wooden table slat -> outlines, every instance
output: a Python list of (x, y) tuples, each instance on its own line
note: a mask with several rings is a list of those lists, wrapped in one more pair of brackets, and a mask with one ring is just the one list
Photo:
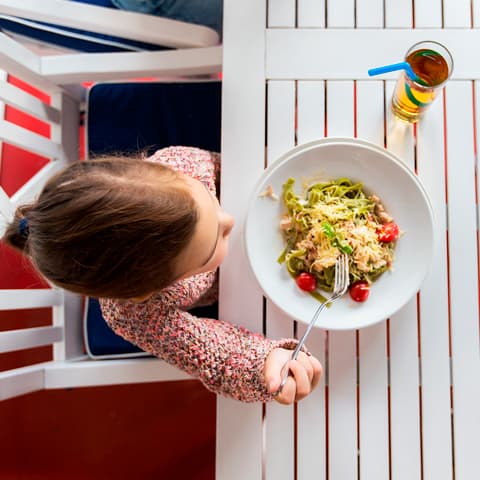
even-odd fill
[[(356, 477), (358, 468), (357, 457), (357, 379), (356, 336), (355, 331), (328, 331), (328, 390), (329, 476), (330, 480), (339, 480)], [(352, 108), (354, 100), (354, 85), (353, 81), (335, 82), (327, 82), (327, 131), (329, 136), (354, 136), (354, 113)]]
[(355, 17), (354, 10), (355, 0), (327, 0), (327, 26), (330, 28), (337, 28), (354, 27), (355, 23)]
[(429, 195), (435, 219), (435, 241), (432, 265), (420, 291), (420, 319), (421, 379), (423, 462), (424, 480), (451, 480), (453, 476), (453, 468), (451, 424), (449, 337), (447, 250), (446, 239), (446, 195), (444, 159), (444, 142), (439, 140), (444, 138), (444, 110), (443, 95), (440, 95), (429, 108), (424, 121), (419, 123), (417, 129), (417, 161), (418, 175)]
[(471, 0), (443, 0), (443, 4), (444, 28), (453, 28), (457, 27), (464, 28), (469, 28), (471, 25)]
[(321, 28), (325, 27), (325, 19), (326, 15), (325, 4), (326, 0), (297, 0), (297, 25), (300, 27), (314, 27)]
[(357, 0), (356, 5), (356, 11), (355, 26), (358, 28), (372, 27), (383, 28), (385, 19), (384, 16), (384, 0)]
[[(389, 432), (388, 409), (388, 369), (386, 323), (382, 322), (376, 325), (359, 331), (359, 435), (360, 457), (360, 478), (367, 478), (371, 480), (387, 480), (389, 475)], [(379, 80), (374, 82), (362, 81), (357, 82), (356, 89), (357, 133), (358, 137), (370, 141), (383, 147), (384, 141), (384, 82)]]
[[(389, 324), (390, 374), (390, 416), (391, 462), (392, 480), (420, 480), (421, 476), (420, 439), (419, 371), (418, 348), (417, 315), (417, 303), (415, 297), (398, 312), (391, 317)], [(390, 106), (391, 98), (395, 82), (387, 82), (386, 94), (387, 130), (387, 147), (396, 154), (412, 169), (414, 168), (414, 146), (413, 127), (397, 121), (392, 117)]]
[(474, 0), (473, 2), (472, 15), (472, 19), (473, 27), (477, 29), (480, 25), (480, 3), (478, 0)]
[(270, 0), (268, 6), (268, 27), (272, 28), (277, 27), (294, 27), (296, 20), (296, 4), (295, 0)]
[[(234, 2), (228, 0), (225, 5), (228, 12), (224, 20), (224, 41), (229, 53), (223, 60), (222, 137), (222, 166), (221, 181), (222, 185), (221, 200), (224, 209), (234, 216), (237, 222), (230, 238), (230, 254), (222, 265), (220, 277), (220, 318), (236, 324), (241, 324), (257, 332), (263, 332), (263, 301), (261, 292), (250, 270), (244, 254), (241, 223), (246, 211), (246, 202), (239, 202), (239, 198), (247, 198), (264, 167), (265, 141), (264, 30), (266, 23), (266, 7), (263, 1)], [(216, 480), (243, 480), (247, 478), (258, 479), (262, 477), (263, 465), (262, 453), (263, 449), (262, 441), (263, 429), (261, 404), (243, 405), (236, 401), (219, 397), (217, 401), (216, 470)], [(245, 24), (249, 25), (249, 42), (244, 42)], [(239, 149), (236, 143), (239, 137), (248, 138)], [(235, 185), (234, 190), (227, 185)], [(239, 91), (243, 97), (240, 102)], [(235, 283), (229, 280), (234, 277)]]
[(388, 28), (411, 28), (413, 24), (412, 2), (409, 0), (385, 0), (385, 26)]
[(442, 0), (415, 0), (414, 5), (415, 28), (441, 28), (443, 21), (443, 11)]
[[(298, 457), (297, 470), (298, 480), (309, 480), (313, 478), (320, 480), (326, 480), (326, 416), (325, 393), (325, 374), (315, 392), (298, 404), (297, 420), (298, 424), (297, 445)], [(324, 136), (325, 126), (325, 82), (321, 81), (315, 82), (301, 82), (297, 82), (297, 139), (299, 144), (314, 140)], [(309, 349), (325, 367), (325, 344), (326, 336), (325, 331), (314, 329), (310, 334), (306, 344)], [(298, 336), (300, 339), (306, 329), (306, 324), (298, 323)]]
[(478, 265), (476, 212), (475, 195), (475, 168), (472, 99), (472, 82), (457, 82), (448, 85), (446, 91), (447, 124), (448, 196), (448, 223), (451, 325), (453, 397), (454, 442), (456, 479), (466, 479), (475, 478), (480, 470), (480, 457), (477, 449), (480, 438), (480, 369), (478, 307), (478, 270), (470, 266)]
[[(325, 80), (332, 79), (336, 80), (371, 79), (367, 72), (369, 68), (385, 65), (402, 60), (408, 48), (417, 42), (428, 39), (440, 42), (450, 50), (454, 59), (453, 80), (477, 78), (480, 70), (480, 57), (477, 46), (480, 45), (480, 30), (476, 29), (392, 29), (359, 28), (355, 29), (310, 29), (269, 29), (266, 33), (266, 75), (268, 79)], [(396, 79), (398, 75), (395, 71), (381, 76), (382, 79)]]
[(297, 138), (299, 145), (325, 136), (325, 82), (321, 81), (299, 81), (297, 85), (297, 115), (298, 127)]
[[(294, 410), (292, 406), (286, 407), (275, 403), (266, 406), (266, 457), (265, 462), (266, 480), (288, 480), (293, 478), (295, 469), (294, 454), (295, 435), (294, 430)], [(268, 127), (267, 146), (267, 163), (272, 163), (285, 151), (293, 147), (295, 143), (295, 83), (291, 81), (270, 82), (267, 90), (268, 100), (267, 123)], [(269, 338), (292, 338), (294, 334), (293, 322), (271, 302), (267, 300), (267, 329), (266, 333)]]
[[(305, 399), (298, 404), (297, 419), (297, 449), (298, 453), (297, 470), (298, 480), (309, 480), (313, 478), (317, 480), (326, 480), (326, 416), (325, 393), (325, 375), (315, 391)], [(314, 329), (310, 334), (307, 342), (307, 346), (312, 354), (317, 357), (324, 367), (325, 365), (325, 331), (318, 329)], [(299, 324), (298, 329), (299, 338), (303, 334), (306, 329), (305, 325)]]

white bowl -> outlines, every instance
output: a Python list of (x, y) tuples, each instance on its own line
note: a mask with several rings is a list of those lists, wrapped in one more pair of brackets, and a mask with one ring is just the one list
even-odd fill
[[(386, 319), (409, 301), (418, 291), (430, 265), (434, 240), (433, 213), (428, 196), (416, 175), (397, 157), (387, 150), (365, 141), (351, 138), (326, 138), (295, 147), (269, 166), (262, 175), (252, 195), (249, 205), (245, 227), (245, 247), (251, 267), (266, 296), (290, 317), (308, 324), (319, 302), (307, 293), (301, 291), (287, 271), (285, 264), (279, 264), (277, 260), (285, 245), (279, 226), (279, 220), (286, 210), (281, 196), (283, 183), (291, 177), (295, 178), (296, 192), (300, 195), (303, 181), (314, 178), (328, 180), (344, 177), (363, 183), (364, 191), (379, 196), (385, 208), (404, 233), (397, 241), (392, 271), (388, 271), (372, 284), (369, 298), (363, 303), (353, 302), (348, 293), (329, 308), (324, 309), (317, 320), (316, 326), (327, 329), (338, 330), (362, 328)], [(261, 196), (269, 185), (280, 199)]]

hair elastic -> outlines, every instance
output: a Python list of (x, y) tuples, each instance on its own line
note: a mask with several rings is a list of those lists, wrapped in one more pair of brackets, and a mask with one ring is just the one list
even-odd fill
[(25, 238), (27, 238), (29, 233), (29, 226), (28, 219), (25, 217), (23, 217), (19, 222), (18, 231), (19, 235)]

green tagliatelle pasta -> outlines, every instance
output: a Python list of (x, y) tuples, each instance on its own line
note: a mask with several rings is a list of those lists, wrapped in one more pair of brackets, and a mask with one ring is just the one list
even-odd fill
[(377, 196), (366, 196), (361, 183), (354, 183), (345, 177), (324, 183), (317, 183), (308, 187), (303, 198), (296, 195), (293, 189), (296, 180), (290, 178), (283, 186), (283, 200), (287, 211), (279, 223), (287, 244), (278, 261), (285, 264), (291, 275), (295, 277), (302, 272), (308, 272), (315, 276), (319, 290), (333, 291), (335, 271), (335, 261), (340, 254), (345, 253), (349, 255), (350, 283), (360, 280), (365, 280), (370, 284), (381, 274), (392, 267), (394, 242), (381, 242), (378, 237), (378, 232), (382, 225), (393, 221), (385, 211)]

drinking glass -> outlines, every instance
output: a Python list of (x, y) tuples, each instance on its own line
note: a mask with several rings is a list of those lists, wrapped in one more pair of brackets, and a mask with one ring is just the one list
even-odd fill
[(438, 95), (453, 72), (453, 58), (446, 47), (435, 41), (422, 41), (412, 46), (405, 55), (405, 61), (409, 63), (416, 76), (415, 80), (411, 78), (406, 71), (402, 70), (396, 84), (392, 99), (392, 110), (395, 116), (404, 121), (412, 123), (418, 122), (428, 107)]

